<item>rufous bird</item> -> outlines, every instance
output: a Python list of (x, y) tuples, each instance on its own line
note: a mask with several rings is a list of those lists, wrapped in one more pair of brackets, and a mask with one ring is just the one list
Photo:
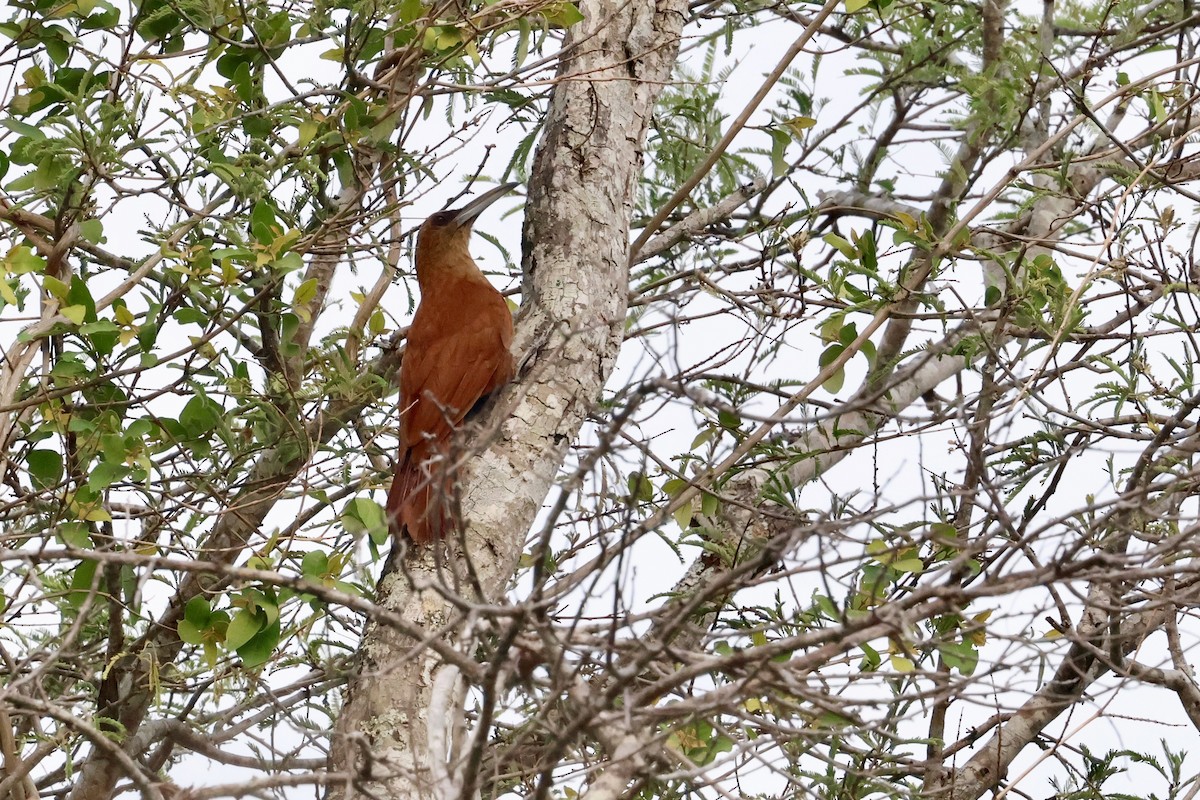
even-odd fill
[(386, 505), (390, 530), (397, 538), (405, 532), (418, 546), (443, 537), (448, 531), (453, 480), (449, 474), (452, 436), (469, 413), (512, 378), (515, 364), (510, 351), (513, 334), (512, 315), (504, 298), (481, 272), (468, 251), (473, 223), (484, 210), (518, 184), (508, 182), (489, 191), (462, 208), (439, 211), (426, 220), (418, 231), (415, 259), (420, 298), (407, 338), (400, 371), (400, 449)]

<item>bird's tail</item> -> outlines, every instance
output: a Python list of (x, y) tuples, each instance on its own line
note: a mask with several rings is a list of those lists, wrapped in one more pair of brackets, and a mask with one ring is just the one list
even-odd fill
[(405, 532), (416, 545), (423, 545), (443, 536), (447, 527), (445, 481), (439, 474), (444, 467), (444, 461), (429, 462), (429, 448), (420, 446), (407, 449), (400, 454), (386, 502), (386, 509), (390, 532), (399, 539)]

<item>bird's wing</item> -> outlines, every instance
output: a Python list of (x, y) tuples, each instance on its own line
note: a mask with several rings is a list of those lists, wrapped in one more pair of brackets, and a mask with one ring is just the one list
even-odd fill
[[(509, 347), (511, 340), (511, 316), (506, 304), (496, 295), (498, 302), (470, 302), (471, 297), (458, 297), (459, 303), (430, 306), (421, 325), (415, 319), (401, 369), (402, 445), (410, 448), (426, 438), (444, 439), (480, 399), (511, 379), (513, 362)], [(473, 319), (464, 318), (463, 309), (473, 313)]]

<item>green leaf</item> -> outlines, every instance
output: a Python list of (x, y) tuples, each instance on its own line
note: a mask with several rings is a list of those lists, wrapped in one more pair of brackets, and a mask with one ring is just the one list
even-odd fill
[(771, 154), (772, 177), (777, 179), (786, 174), (788, 169), (786, 158), (786, 149), (793, 139), (785, 130), (773, 128), (768, 131), (772, 141)]
[(86, 317), (87, 309), (81, 305), (69, 305), (61, 308), (59, 312), (71, 322), (76, 325), (81, 325)]
[(519, 34), (514, 59), (516, 66), (522, 66), (528, 58), (529, 50), (530, 38), (532, 31), (532, 27), (527, 17), (521, 16), (517, 21)]
[(299, 285), (294, 292), (292, 304), (294, 308), (298, 308), (305, 306), (309, 303), (316, 297), (318, 286), (318, 280), (315, 278), (310, 278)]
[(938, 645), (938, 651), (948, 667), (958, 670), (962, 675), (967, 676), (972, 674), (977, 666), (979, 659), (978, 649), (966, 641), (957, 643), (945, 643)]
[(303, 147), (309, 144), (315, 137), (319, 130), (319, 126), (316, 122), (309, 120), (305, 120), (297, 123), (298, 137), (298, 144)]
[(256, 99), (256, 85), (254, 72), (258, 70), (252, 71), (251, 66), (248, 62), (242, 62), (235, 68), (232, 81), (235, 90), (242, 101), (246, 103), (253, 103)]
[(347, 504), (341, 517), (342, 524), (346, 530), (352, 534), (368, 533), (372, 540), (381, 544), (386, 542), (388, 534), (385, 509), (380, 504), (368, 498), (358, 497), (350, 500)]
[(300, 253), (290, 251), (283, 254), (272, 262), (272, 266), (277, 270), (281, 272), (289, 272), (298, 270), (304, 266), (304, 260)]
[(386, 328), (386, 319), (381, 309), (377, 309), (370, 315), (368, 326), (369, 333), (373, 336), (377, 336), (384, 332)]
[(838, 340), (842, 345), (847, 346), (854, 342), (858, 335), (857, 328), (854, 323), (846, 323), (839, 331), (838, 336)]
[(246, 644), (236, 650), (246, 667), (253, 668), (265, 663), (270, 659), (279, 641), (281, 629), (278, 621), (264, 628)]
[(204, 636), (203, 631), (190, 621), (186, 619), (181, 619), (177, 625), (177, 630), (182, 641), (188, 644), (195, 645), (201, 644), (204, 640)]
[(81, 561), (72, 574), (70, 585), (71, 590), (68, 599), (70, 605), (77, 610), (83, 606), (91, 592), (92, 583), (98, 569), (98, 562), (89, 559)]
[[(829, 345), (819, 358), (819, 366), (823, 369), (830, 364), (834, 363), (845, 350), (844, 346), (840, 344)], [(837, 393), (843, 387), (845, 378), (845, 368), (838, 370), (827, 379), (822, 386), (828, 393)]]
[(1161, 124), (1166, 121), (1167, 113), (1160, 93), (1156, 90), (1152, 90), (1150, 94), (1151, 96), (1151, 109), (1156, 123)]
[(673, 498), (679, 495), (683, 490), (689, 486), (689, 482), (681, 478), (673, 478), (663, 483), (662, 490), (669, 498)]
[(37, 176), (36, 172), (30, 172), (16, 178), (5, 187), (11, 192), (21, 192), (34, 188), (37, 182)]
[(198, 596), (191, 599), (185, 607), (184, 618), (196, 627), (202, 629), (208, 627), (212, 616), (211, 608), (207, 599), (202, 596)]
[(87, 525), (82, 522), (72, 521), (60, 524), (56, 529), (56, 533), (66, 546), (82, 550), (91, 549), (92, 543)]
[(872, 647), (868, 644), (864, 643), (859, 645), (864, 654), (864, 658), (860, 663), (860, 670), (867, 672), (873, 672), (881, 666), (882, 662), (882, 657), (878, 650)]
[(398, 10), (400, 22), (403, 24), (409, 24), (424, 16), (425, 12), (424, 6), (420, 0), (401, 0)]
[(224, 410), (220, 405), (203, 394), (197, 394), (186, 404), (179, 417), (179, 422), (183, 427), (189, 437), (196, 438), (202, 437), (217, 427)]
[[(40, 273), (44, 272), (46, 262), (42, 256), (35, 254), (31, 247), (19, 246), (11, 250), (5, 260), (5, 265), (8, 272), (15, 275), (30, 273)], [(63, 296), (65, 296), (67, 288), (66, 284), (59, 281), (54, 281), (62, 288)]]
[(172, 315), (175, 321), (182, 325), (191, 324), (196, 324), (202, 327), (206, 326), (210, 319), (208, 314), (200, 309), (188, 306), (179, 309)]
[(541, 10), (542, 15), (551, 26), (567, 28), (583, 20), (584, 16), (577, 6), (570, 2), (559, 2), (544, 6)]
[(263, 22), (260, 37), (272, 51), (272, 56), (276, 57), (283, 52), (280, 48), (292, 42), (292, 17), (285, 11), (279, 11), (267, 17)]
[(348, 595), (359, 597), (367, 597), (362, 588), (354, 584), (342, 580), (338, 580), (333, 582), (334, 587), (338, 590)]
[(45, 133), (39, 127), (10, 118), (0, 120), (0, 124), (18, 134), (34, 141), (41, 141), (45, 139)]
[(93, 244), (104, 244), (107, 240), (103, 232), (103, 222), (99, 219), (88, 219), (80, 223), (80, 235), (87, 241)]
[(892, 547), (885, 539), (879, 538), (874, 538), (868, 542), (865, 549), (867, 554), (873, 556), (878, 556), (889, 551)]
[(941, 522), (930, 524), (929, 532), (932, 537), (953, 541), (958, 539), (958, 533), (957, 529), (953, 524)]
[(811, 117), (801, 116), (796, 116), (779, 123), (786, 128), (793, 138), (800, 139), (806, 130), (815, 126), (817, 121)]
[(34, 449), (28, 454), (27, 463), (34, 486), (40, 489), (47, 489), (55, 486), (61, 481), (63, 474), (63, 459), (60, 453), (52, 450), (42, 449)]
[(66, 299), (67, 293), (69, 288), (67, 284), (49, 275), (43, 277), (42, 282), (44, 290), (52, 296), (62, 301)]
[(70, 49), (68, 44), (60, 38), (47, 38), (43, 40), (48, 55), (57, 66), (62, 66), (67, 62), (70, 56)]
[(857, 259), (858, 255), (857, 249), (848, 241), (839, 235), (834, 233), (824, 235), (823, 240), (827, 244), (835, 248), (844, 256), (850, 259)]
[(674, 512), (673, 517), (681, 529), (685, 531), (689, 528), (694, 515), (692, 503), (688, 502), (683, 505)]
[(869, 367), (873, 368), (876, 361), (876, 349), (874, 344), (869, 339), (863, 342), (859, 353), (866, 358)]
[(630, 502), (649, 502), (653, 497), (653, 487), (650, 481), (642, 472), (638, 471), (631, 474), (627, 480), (629, 495)]
[(74, 276), (70, 283), (65, 302), (69, 305), (76, 305), (84, 307), (84, 322), (93, 322), (97, 321), (95, 303), (85, 280), (78, 276)]
[(86, 323), (80, 326), (80, 333), (90, 336), (97, 334), (106, 334), (119, 332), (121, 328), (110, 320), (98, 320), (94, 322)]
[(815, 716), (812, 721), (814, 727), (826, 729), (837, 729), (844, 728), (855, 725), (856, 721), (852, 718), (834, 711), (826, 710)]
[(225, 646), (231, 650), (236, 650), (244, 645), (260, 632), (267, 624), (265, 616), (258, 612), (247, 609), (240, 609), (233, 617), (229, 624), (225, 634)]
[(101, 0), (96, 5), (105, 9), (87, 17), (80, 23), (80, 27), (86, 30), (105, 30), (113, 28), (120, 20), (120, 10), (108, 3)]
[(87, 484), (90, 489), (97, 492), (102, 490), (128, 475), (129, 470), (125, 465), (106, 461), (103, 461), (95, 465), (88, 477)]
[(301, 565), (301, 571), (305, 578), (315, 581), (320, 581), (328, 575), (329, 571), (329, 558), (327, 554), (321, 551), (310, 551), (304, 555)]
[(718, 734), (710, 743), (709, 751), (713, 760), (719, 754), (733, 751), (734, 742), (731, 738), (722, 734)]
[(250, 225), (252, 234), (259, 243), (265, 245), (271, 244), (283, 231), (282, 227), (277, 223), (275, 210), (271, 203), (261, 200), (255, 204), (251, 213)]

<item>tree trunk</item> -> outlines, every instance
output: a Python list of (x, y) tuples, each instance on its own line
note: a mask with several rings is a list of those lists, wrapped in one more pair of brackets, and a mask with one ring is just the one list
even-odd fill
[[(471, 463), (459, 482), (466, 533), (458, 540), (417, 552), (393, 553), (387, 576), (380, 584), (378, 602), (456, 646), (469, 657), (474, 651), (472, 605), (500, 603), (518, 562), (529, 528), (575, 436), (609, 376), (623, 337), (628, 287), (628, 252), (631, 209), (642, 165), (643, 144), (654, 104), (673, 67), (687, 7), (678, 0), (659, 3), (590, 0), (581, 6), (585, 17), (569, 34), (529, 186), (523, 241), (525, 281), (515, 349), (523, 373), (501, 396), (490, 419), (505, 418), (497, 441)], [(474, 794), (479, 748), (467, 758), (462, 703), (473, 661), (454, 665), (402, 633), (374, 623), (368, 627), (333, 745), (332, 767), (356, 775), (356, 783), (377, 797), (444, 797)], [(331, 790), (335, 798), (352, 794), (343, 786)]]

